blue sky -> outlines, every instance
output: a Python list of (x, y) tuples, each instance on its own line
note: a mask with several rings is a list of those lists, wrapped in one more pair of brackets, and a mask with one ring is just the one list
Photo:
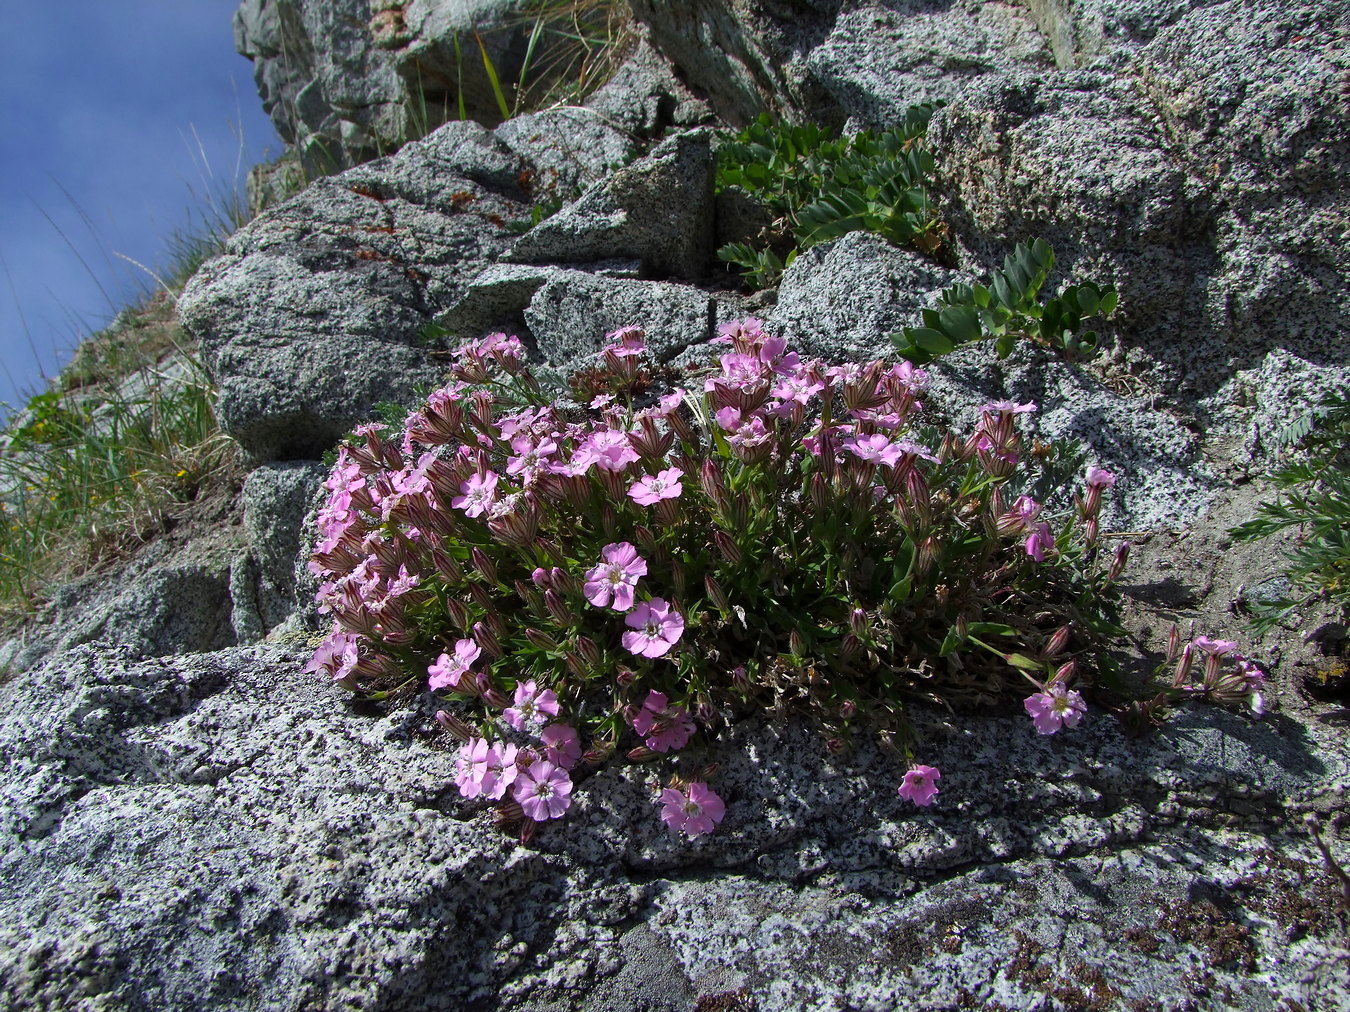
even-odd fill
[(258, 100), (250, 62), (234, 52), (231, 19), (239, 0), (64, 0), (60, 3), (7, 4), (0, 39), (0, 92), (5, 98), (0, 138), (0, 403), (20, 404), (64, 364), (81, 337), (107, 323), (118, 309), (143, 297), (156, 284), (145, 272), (117, 257), (118, 252), (161, 273), (169, 259), (168, 237), (201, 221), (222, 194), (243, 186), (249, 167), (283, 148)]

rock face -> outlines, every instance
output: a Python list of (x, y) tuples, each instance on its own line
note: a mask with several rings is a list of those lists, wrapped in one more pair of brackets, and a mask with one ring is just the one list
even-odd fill
[[(12, 1009), (556, 1010), (1349, 1008), (1338, 882), (1301, 820), (1320, 812), (1331, 857), (1345, 867), (1350, 744), (1332, 709), (1299, 689), (1344, 644), (1343, 627), (1319, 606), (1254, 643), (1233, 610), (1271, 581), (1292, 541), (1234, 547), (1223, 532), (1252, 515), (1272, 433), (1350, 377), (1346, 93), (1345, 14), (1332, 3), (1028, 0), (1027, 4), (708, 0), (671, 5), (633, 0), (648, 36), (588, 107), (545, 110), (495, 126), (450, 122), (393, 155), (350, 168), (265, 211), (189, 284), (179, 305), (219, 389), (219, 418), (257, 465), (205, 539), (160, 542), (119, 575), (64, 589), (45, 624), (0, 650), (0, 1004)], [(719, 323), (754, 313), (803, 352), (836, 359), (878, 352), (949, 284), (983, 275), (1020, 239), (1051, 240), (1061, 281), (1087, 275), (1122, 291), (1108, 354), (1077, 364), (1025, 345), (1003, 361), (974, 344), (930, 365), (932, 415), (965, 428), (988, 399), (1035, 400), (1038, 435), (1074, 437), (1121, 477), (1104, 526), (1139, 534), (1127, 581), (1125, 665), (1151, 669), (1170, 625), (1236, 638), (1271, 665), (1270, 715), (1258, 722), (1213, 708), (1189, 709), (1137, 742), (1098, 710), (1073, 731), (1040, 738), (1022, 715), (930, 721), (922, 760), (943, 769), (939, 802), (919, 810), (894, 794), (902, 768), (867, 742), (836, 756), (806, 727), (746, 719), (713, 746), (728, 817), (715, 835), (691, 842), (666, 832), (642, 774), (610, 764), (584, 777), (568, 817), (519, 847), (452, 786), (454, 753), (422, 696), (373, 714), (306, 673), (305, 520), (323, 472), (313, 461), (376, 406), (441, 378), (436, 349), (421, 337), (433, 320), (465, 339), (504, 328), (557, 370), (585, 364), (610, 329), (642, 323), (663, 366), (705, 360)], [(716, 114), (735, 124), (762, 112), (881, 127), (918, 99), (944, 99), (930, 130), (948, 239), (944, 264), (857, 232), (801, 254), (772, 294), (735, 292), (715, 273), (714, 238), (746, 224), (731, 200), (712, 200), (707, 131), (675, 132)], [(501, 67), (510, 64), (512, 4), (249, 2), (235, 21), (241, 48), (253, 53), (265, 102), (303, 154), (336, 144), (340, 166), (377, 152), (420, 71), (431, 102), (459, 16), (500, 27)]]

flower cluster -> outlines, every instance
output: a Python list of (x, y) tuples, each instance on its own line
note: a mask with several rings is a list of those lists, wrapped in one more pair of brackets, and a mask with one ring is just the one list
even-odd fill
[[(532, 828), (568, 812), (576, 784), (613, 756), (672, 764), (674, 780), (660, 794), (661, 820), (691, 837), (708, 834), (726, 813), (695, 756), (727, 723), (756, 708), (817, 721), (834, 748), (865, 728), (912, 761), (917, 742), (907, 712), (925, 701), (970, 708), (1017, 705), (1026, 678), (1040, 690), (1023, 704), (1042, 734), (1078, 724), (1086, 706), (1072, 679), (1088, 689), (1107, 661), (1113, 593), (1125, 551), (1099, 566), (1098, 512), (1115, 476), (1095, 467), (1060, 515), (1032, 496), (1041, 459), (1026, 452), (1016, 422), (1036, 405), (992, 402), (968, 436), (925, 425), (926, 373), (910, 364), (806, 362), (753, 319), (724, 325), (715, 364), (687, 385), (660, 387), (640, 367), (646, 337), (637, 326), (616, 330), (598, 355), (606, 391), (579, 408), (548, 396), (526, 366), (518, 339), (498, 334), (459, 348), (449, 382), (395, 428), (367, 424), (340, 448), (330, 471), (311, 567), (322, 581), (316, 603), (334, 625), (307, 668), (370, 700), (429, 690), (442, 702), (441, 722), (463, 742), (454, 781), (465, 798), (493, 801), (503, 822)], [(925, 806), (936, 796), (937, 769), (917, 765), (906, 776), (901, 796)]]

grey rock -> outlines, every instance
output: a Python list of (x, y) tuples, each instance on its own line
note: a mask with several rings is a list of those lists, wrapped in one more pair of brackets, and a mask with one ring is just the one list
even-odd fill
[[(1189, 969), (1203, 961), (1214, 989), (1244, 994), (1255, 968), (1263, 991), (1329, 1009), (1350, 999), (1343, 974), (1335, 973), (1338, 925), (1329, 916), (1297, 941), (1259, 909), (1319, 879), (1317, 851), (1287, 820), (1285, 804), (1310, 804), (1349, 773), (1344, 736), (1309, 729), (1304, 737), (1210, 709), (1188, 713), (1154, 738), (1131, 742), (1102, 714), (1053, 739), (1034, 734), (1025, 718), (969, 720), (945, 732), (933, 724), (920, 758), (944, 770), (938, 804), (919, 811), (894, 795), (900, 765), (869, 745), (832, 757), (813, 731), (752, 721), (735, 726), (713, 752), (728, 813), (716, 835), (689, 842), (666, 832), (643, 778), (608, 766), (579, 786), (565, 820), (542, 827), (531, 849), (513, 845), (449, 786), (453, 754), (438, 744), (429, 712), (418, 708), (375, 718), (334, 704), (334, 690), (298, 670), (304, 656), (267, 646), (146, 662), (112, 646), (84, 646), (1, 687), (0, 747), (9, 758), (0, 793), (0, 873), (11, 886), (0, 899), (0, 989), (15, 1007), (276, 1008), (688, 1008), (688, 999), (743, 990), (765, 1010), (958, 1004), (963, 991), (1039, 1008), (1047, 985), (1003, 973), (1013, 958), (1088, 987), (1075, 963), (1096, 967), (1121, 995), (1180, 1003), (1190, 991)], [(1205, 950), (1205, 926), (1246, 925), (1233, 962)], [(627, 959), (652, 973), (651, 992), (639, 992)], [(1157, 937), (1157, 950), (1129, 944), (1131, 929)], [(1269, 894), (1238, 885), (1261, 871)]]
[(972, 431), (980, 416), (979, 405), (1004, 398), (1037, 405), (1036, 412), (1020, 416), (1020, 428), (1028, 437), (1079, 441), (1087, 452), (1087, 463), (1109, 468), (1120, 479), (1113, 493), (1104, 500), (1103, 522), (1114, 530), (1151, 530), (1187, 524), (1206, 509), (1224, 486), (1213, 462), (1207, 458), (1197, 422), (1192, 413), (1161, 409), (1152, 391), (1107, 385), (1098, 370), (1067, 362), (1048, 351), (1023, 342), (1006, 360), (998, 361), (990, 344), (967, 345), (927, 366), (933, 396), (925, 403), (964, 434)]
[(638, 147), (633, 135), (613, 125), (599, 113), (587, 107), (566, 107), (522, 115), (506, 121), (496, 129), (495, 135), (533, 167), (529, 191), (536, 202), (575, 200), (583, 191), (602, 180), (612, 171), (624, 165), (637, 153)]
[(469, 282), (462, 297), (437, 318), (437, 323), (453, 334), (467, 340), (495, 331), (523, 334), (527, 330), (523, 313), (539, 288), (558, 272), (561, 268), (510, 264), (492, 264)]
[(831, 362), (895, 356), (889, 334), (920, 323), (920, 310), (933, 306), (943, 289), (965, 277), (909, 251), (900, 249), (878, 236), (856, 231), (801, 253), (785, 273), (779, 286), (777, 304), (767, 318), (769, 332), (787, 339), (800, 354), (821, 357)]
[(578, 263), (622, 257), (639, 258), (647, 271), (656, 275), (698, 280), (707, 272), (712, 252), (713, 226), (713, 170), (709, 130), (695, 130), (676, 135), (658, 145), (648, 156), (616, 172), (576, 201), (526, 233), (513, 247), (507, 259), (520, 263)]
[(559, 270), (537, 290), (524, 313), (525, 322), (543, 358), (553, 365), (579, 364), (591, 358), (605, 343), (604, 335), (625, 325), (640, 325), (647, 331), (647, 349), (661, 361), (669, 360), (687, 346), (699, 344), (715, 337), (718, 324), (743, 313), (734, 298), (722, 298), (696, 287), (669, 283), (607, 278), (581, 271)]
[[(290, 620), (298, 605), (308, 610), (310, 600), (297, 601), (295, 578), (296, 559), (310, 547), (301, 543), (301, 527), (310, 502), (321, 489), (327, 471), (317, 462), (300, 461), (259, 467), (249, 474), (242, 489), (244, 527), (248, 537), (258, 626), (262, 634)], [(234, 594), (236, 616), (240, 611), (240, 592)], [(252, 641), (240, 635), (240, 643)]]
[(909, 2), (871, 3), (840, 14), (829, 35), (805, 60), (808, 70), (859, 128), (882, 129), (902, 120), (908, 107), (923, 102), (949, 101), (962, 95), (980, 77), (1050, 66), (1052, 58), (1044, 38), (1025, 11), (1013, 5), (964, 2), (937, 4), (913, 0)]
[(719, 118), (739, 127), (765, 111), (779, 115), (804, 114), (811, 118), (839, 121), (838, 109), (806, 68), (806, 56), (828, 37), (842, 5), (839, 0), (776, 0), (770, 3), (753, 3), (748, 0), (697, 0), (685, 3), (668, 3), (657, 0), (631, 0), (632, 13), (648, 28), (652, 45), (678, 68), (686, 82), (707, 101)]
[(659, 136), (667, 126), (690, 127), (708, 123), (712, 118), (712, 113), (706, 102), (696, 97), (679, 79), (670, 63), (652, 46), (646, 32), (639, 30), (639, 39), (633, 51), (605, 84), (586, 100), (585, 106), (634, 137), (649, 138)]
[[(254, 75), (263, 104), (282, 138), (293, 147), (312, 176), (334, 171), (392, 152), (409, 139), (424, 136), (458, 113), (461, 97), (469, 117), (493, 123), (501, 116), (474, 39), (478, 38), (504, 81), (516, 78), (528, 44), (528, 23), (519, 16), (526, 6), (522, 0), (415, 0), (409, 4), (366, 0), (244, 0), (234, 17), (235, 48), (254, 63)], [(455, 37), (467, 42), (470, 59), (455, 55)]]
[(219, 423), (257, 461), (317, 458), (383, 401), (406, 401), (417, 384), (436, 381), (439, 374), (421, 337), (426, 325), (463, 294), (466, 282), (511, 241), (505, 222), (529, 216), (514, 187), (521, 164), (507, 147), (476, 123), (453, 123), (391, 157), (315, 183), (300, 195), (259, 217), (230, 239), (225, 254), (204, 266), (179, 299), (180, 319), (200, 341), (204, 358), (219, 387)]

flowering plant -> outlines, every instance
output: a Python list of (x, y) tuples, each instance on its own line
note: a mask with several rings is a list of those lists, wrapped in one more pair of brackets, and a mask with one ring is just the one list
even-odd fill
[[(646, 336), (635, 326), (615, 332), (601, 355), (610, 390), (586, 408), (549, 398), (525, 366), (521, 342), (500, 333), (458, 349), (450, 381), (396, 429), (369, 424), (338, 451), (311, 565), (323, 581), (317, 600), (334, 625), (308, 668), (371, 700), (430, 689), (443, 703), (437, 719), (464, 743), (455, 779), (464, 797), (493, 799), (504, 821), (532, 828), (567, 812), (575, 779), (621, 750), (633, 762), (657, 761), (706, 742), (750, 707), (802, 714), (818, 723), (836, 751), (862, 726), (912, 761), (917, 742), (908, 713), (916, 703), (968, 708), (1018, 705), (1030, 684), (1038, 692), (1025, 704), (1042, 733), (1077, 724), (1086, 706), (1072, 681), (1087, 691), (1113, 670), (1104, 648), (1119, 632), (1112, 619), (1114, 588), (1128, 546), (1099, 562), (1101, 495), (1116, 479), (1094, 467), (1068, 509), (1054, 513), (1030, 494), (1043, 461), (1025, 453), (1016, 420), (1036, 405), (992, 402), (969, 434), (940, 433), (922, 425), (927, 375), (911, 364), (805, 362), (752, 319), (723, 326), (715, 365), (683, 386), (655, 387), (638, 367)], [(713, 770), (686, 761), (658, 797), (665, 823), (694, 837), (712, 830), (726, 808), (706, 782)], [(937, 769), (919, 765), (908, 774), (900, 794), (922, 805), (936, 796)]]

